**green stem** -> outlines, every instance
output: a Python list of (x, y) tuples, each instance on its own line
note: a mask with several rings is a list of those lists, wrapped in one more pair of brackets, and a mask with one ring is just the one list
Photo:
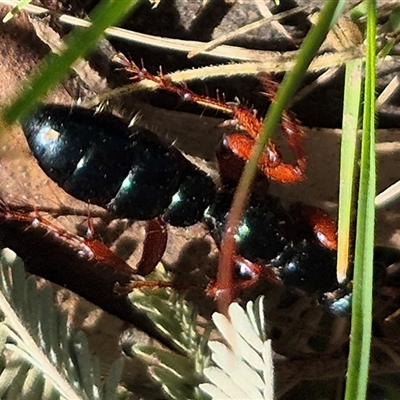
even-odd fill
[(376, 70), (375, 66), (376, 58), (376, 5), (374, 0), (368, 0), (367, 27), (367, 49), (364, 98), (363, 133), (361, 148), (361, 166), (358, 205), (356, 237), (353, 297), (349, 361), (346, 385), (346, 400), (365, 399), (367, 390), (372, 329), (373, 274), (374, 234), (375, 210), (374, 203), (376, 188), (375, 129), (375, 79)]

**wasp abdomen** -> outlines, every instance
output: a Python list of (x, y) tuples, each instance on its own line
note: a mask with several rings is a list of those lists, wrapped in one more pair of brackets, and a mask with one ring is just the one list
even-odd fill
[[(164, 143), (150, 131), (142, 128), (129, 128), (122, 120), (108, 113), (96, 113), (92, 110), (78, 107), (71, 108), (63, 105), (43, 105), (21, 123), (33, 154), (46, 174), (67, 192), (74, 197), (106, 208), (120, 216), (138, 220), (148, 220), (164, 214), (168, 223), (183, 226), (192, 224), (200, 220), (205, 209), (214, 197), (215, 189), (211, 178), (192, 164), (175, 148)], [(188, 181), (196, 180), (196, 185), (188, 185)]]

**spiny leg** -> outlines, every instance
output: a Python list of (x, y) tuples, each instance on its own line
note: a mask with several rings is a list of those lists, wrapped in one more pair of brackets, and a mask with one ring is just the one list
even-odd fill
[[(276, 284), (283, 284), (276, 274), (270, 267), (260, 264), (252, 262), (239, 255), (233, 255), (233, 262), (238, 268), (238, 276), (233, 281), (233, 291), (236, 296), (241, 291), (254, 287), (263, 277), (268, 282)], [(221, 289), (218, 285), (217, 280), (209, 284), (206, 290), (206, 294), (210, 297), (217, 299), (221, 294)]]
[[(185, 101), (195, 102), (200, 105), (218, 110), (232, 116), (234, 123), (240, 126), (248, 136), (240, 134), (229, 135), (226, 139), (226, 143), (234, 153), (244, 160), (249, 160), (254, 143), (261, 131), (262, 124), (253, 111), (240, 104), (228, 103), (222, 100), (194, 93), (184, 85), (176, 85), (161, 72), (157, 75), (150, 74), (145, 68), (141, 68), (121, 54), (114, 60), (122, 65), (131, 76), (132, 81), (148, 80), (153, 82), (161, 89), (177, 94)], [(294, 183), (302, 180), (304, 176), (306, 167), (306, 159), (303, 147), (304, 132), (300, 123), (290, 111), (284, 111), (281, 125), (286, 139), (296, 159), (296, 164), (284, 163), (281, 155), (271, 140), (267, 146), (264, 153), (259, 162), (261, 171), (269, 178), (284, 183)], [(278, 84), (265, 75), (258, 76), (266, 91), (265, 95), (273, 102), (277, 93)], [(243, 141), (237, 137), (244, 137)]]
[(146, 236), (144, 241), (142, 255), (137, 267), (137, 273), (143, 276), (145, 276), (151, 273), (160, 261), (165, 251), (167, 242), (168, 234), (166, 223), (162, 218), (157, 218), (146, 222)]

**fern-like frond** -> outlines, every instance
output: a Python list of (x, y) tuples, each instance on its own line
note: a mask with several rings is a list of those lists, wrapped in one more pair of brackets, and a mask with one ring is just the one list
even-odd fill
[[(259, 297), (256, 301), (247, 303), (246, 313), (236, 302), (229, 307), (230, 320), (218, 313), (214, 313), (213, 320), (215, 325), (227, 342), (228, 346), (220, 342), (212, 341), (206, 346), (209, 335), (208, 330), (199, 334), (197, 314), (192, 306), (182, 296), (171, 290), (158, 290), (142, 289), (133, 291), (130, 296), (136, 307), (146, 311), (147, 315), (163, 333), (169, 337), (174, 344), (182, 350), (182, 355), (155, 347), (136, 344), (123, 347), (128, 355), (137, 355), (148, 364), (151, 375), (161, 386), (165, 394), (173, 400), (190, 399), (196, 400), (209, 398), (216, 399), (254, 399), (273, 400), (273, 373), (271, 341), (265, 339), (263, 297)], [(164, 280), (168, 278), (164, 271), (159, 270), (156, 279)], [(215, 366), (210, 366), (210, 349)]]
[[(178, 349), (180, 349), (182, 354), (191, 355), (203, 340), (204, 336), (197, 333), (196, 328), (198, 324), (198, 314), (196, 309), (184, 299), (184, 294), (180, 293), (173, 289), (163, 288), (159, 289), (145, 288), (140, 289), (135, 289), (130, 293), (129, 298), (133, 305), (146, 313), (159, 330), (167, 337), (171, 340), (172, 344)], [(172, 275), (165, 270), (161, 263), (159, 264), (153, 273), (147, 276), (146, 280), (157, 282), (157, 281), (164, 282), (172, 280)]]
[(247, 313), (236, 303), (232, 303), (229, 307), (229, 319), (219, 313), (214, 313), (213, 320), (217, 328), (229, 346), (213, 340), (209, 344), (215, 365), (204, 369), (204, 375), (211, 382), (201, 384), (200, 389), (216, 400), (252, 399), (269, 400), (273, 399), (274, 380), (272, 359), (271, 340), (265, 340), (263, 324), (264, 317), (263, 306), (263, 297), (259, 297), (254, 304), (250, 302), (246, 305)]
[[(164, 289), (155, 291), (151, 289), (141, 289), (133, 291), (130, 295), (130, 299), (136, 307), (144, 311), (162, 333), (169, 338), (176, 348), (180, 349), (181, 354), (176, 353), (156, 347), (137, 344), (129, 347), (123, 346), (127, 354), (138, 356), (147, 363), (151, 375), (161, 386), (164, 392), (169, 398), (177, 400), (186, 399), (191, 400), (201, 400), (207, 397), (199, 391), (198, 386), (203, 380), (203, 370), (209, 359), (209, 351), (206, 345), (209, 334), (209, 329), (204, 329), (201, 334), (198, 329), (198, 314), (194, 307), (185, 300), (183, 295), (169, 289)], [(148, 279), (164, 281), (170, 278), (161, 265), (159, 265), (154, 273)]]
[(111, 369), (109, 379), (105, 382), (101, 379), (99, 364), (90, 356), (86, 337), (83, 332), (76, 332), (67, 322), (66, 316), (54, 307), (50, 284), (38, 291), (34, 278), (26, 278), (22, 260), (9, 250), (5, 249), (0, 252), (0, 309), (1, 313), (0, 336), (1, 363), (0, 368), (0, 399), (7, 399), (81, 399), (110, 399), (125, 398), (125, 393), (117, 394), (123, 363), (122, 359), (117, 360)]

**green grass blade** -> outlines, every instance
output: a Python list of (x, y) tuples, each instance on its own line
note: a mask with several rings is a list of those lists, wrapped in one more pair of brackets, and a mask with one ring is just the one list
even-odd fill
[(341, 156), (340, 165), (339, 215), (338, 224), (338, 272), (337, 270), (338, 281), (341, 282), (345, 279), (348, 265), (350, 245), (350, 231), (351, 225), (354, 187), (353, 183), (355, 179), (356, 154), (357, 134), (359, 122), (361, 98), (363, 59), (357, 59), (346, 64), (344, 101), (342, 129)]
[(376, 6), (375, 1), (371, 0), (368, 2), (367, 27), (367, 49), (363, 120), (363, 133), (361, 149), (361, 163), (360, 184), (358, 204), (353, 294), (352, 321), (349, 362), (346, 386), (346, 400), (365, 399), (367, 389), (371, 340), (372, 310), (373, 251), (374, 247), (374, 226), (375, 214), (374, 201), (376, 189), (375, 142), (375, 84), (376, 34)]
[(32, 0), (19, 0), (17, 4), (14, 6), (12, 10), (7, 13), (2, 22), (5, 23), (6, 23), (14, 17), (14, 15), (18, 14), (24, 7), (30, 3), (31, 3)]
[(24, 90), (13, 103), (4, 110), (3, 118), (6, 123), (10, 124), (14, 122), (22, 115), (32, 109), (36, 105), (40, 98), (46, 94), (63, 76), (67, 74), (71, 66), (79, 57), (83, 57), (92, 50), (106, 28), (117, 23), (124, 18), (137, 3), (138, 0), (121, 1), (117, 0), (112, 1), (108, 0), (103, 0), (93, 11), (90, 16), (92, 23), (91, 27), (87, 29), (78, 28), (73, 31), (66, 41), (66, 50), (59, 56), (51, 53), (45, 60), (44, 64), (38, 69), (32, 78), (31, 82), (26, 84)]

